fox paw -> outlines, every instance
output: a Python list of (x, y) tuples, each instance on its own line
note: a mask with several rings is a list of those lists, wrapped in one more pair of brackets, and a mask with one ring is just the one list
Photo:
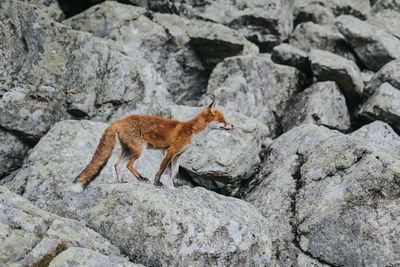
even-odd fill
[(163, 187), (163, 183), (159, 182), (161, 181), (157, 181), (153, 183), (155, 184), (154, 185), (159, 187)]

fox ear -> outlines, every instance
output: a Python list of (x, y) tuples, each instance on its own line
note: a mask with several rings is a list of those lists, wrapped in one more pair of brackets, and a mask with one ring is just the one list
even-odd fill
[(218, 100), (214, 100), (209, 106), (209, 107), (213, 113), (217, 108), (218, 104)]

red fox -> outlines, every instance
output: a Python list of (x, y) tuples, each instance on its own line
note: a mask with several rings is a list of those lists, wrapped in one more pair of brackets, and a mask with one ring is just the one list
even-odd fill
[(126, 166), (129, 170), (139, 181), (148, 182), (149, 180), (138, 173), (138, 172), (133, 166), (134, 162), (139, 158), (144, 147), (166, 150), (166, 153), (162, 161), (159, 169), (155, 176), (154, 183), (157, 186), (164, 186), (159, 180), (167, 165), (171, 162), (172, 173), (171, 177), (173, 181), (174, 186), (178, 187), (176, 177), (179, 167), (178, 160), (185, 147), (195, 141), (195, 136), (208, 128), (229, 130), (233, 129), (233, 125), (227, 121), (217, 108), (217, 101), (213, 102), (192, 119), (183, 122), (175, 120), (171, 120), (149, 115), (131, 115), (115, 122), (108, 127), (103, 134), (91, 161), (75, 180), (72, 190), (75, 192), (81, 192), (84, 185), (88, 184), (101, 170), (109, 158), (116, 143), (115, 136), (117, 133), (122, 147), (122, 152), (120, 157), (114, 166), (115, 169), (117, 182), (120, 183), (117, 167), (123, 158), (126, 152), (130, 152), (130, 156)]

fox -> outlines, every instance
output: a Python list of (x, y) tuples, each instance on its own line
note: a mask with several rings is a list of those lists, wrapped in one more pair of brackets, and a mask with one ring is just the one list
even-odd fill
[(156, 116), (150, 115), (139, 115), (133, 114), (117, 121), (110, 125), (104, 132), (90, 162), (87, 166), (76, 178), (73, 184), (72, 191), (77, 192), (82, 192), (84, 186), (91, 182), (103, 168), (111, 155), (116, 143), (116, 135), (118, 136), (122, 149), (121, 155), (114, 166), (117, 182), (121, 183), (118, 172), (118, 166), (126, 153), (130, 154), (126, 166), (131, 173), (141, 182), (149, 182), (149, 179), (141, 175), (134, 167), (134, 163), (140, 156), (144, 148), (153, 149), (157, 149), (166, 151), (165, 155), (155, 176), (154, 181), (155, 186), (161, 187), (164, 185), (160, 182), (160, 178), (169, 163), (171, 163), (171, 177), (174, 187), (180, 186), (177, 182), (177, 175), (179, 168), (179, 159), (186, 147), (196, 142), (197, 136), (207, 129), (231, 130), (235, 127), (224, 118), (223, 114), (218, 109), (218, 101), (214, 100), (211, 104), (202, 109), (200, 113), (191, 119), (186, 121), (171, 120)]

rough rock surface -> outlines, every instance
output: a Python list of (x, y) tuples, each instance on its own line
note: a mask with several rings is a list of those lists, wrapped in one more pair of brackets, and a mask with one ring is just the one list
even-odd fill
[(394, 87), (390, 83), (385, 82), (378, 87), (375, 91), (373, 95), (362, 105), (358, 113), (363, 117), (365, 117), (371, 120), (380, 120), (389, 123), (396, 131), (400, 131), (400, 90)]
[(355, 63), (351, 61), (339, 56), (329, 52), (315, 49), (310, 52), (309, 57), (310, 58), (312, 71), (319, 81), (326, 81), (328, 80), (335, 81), (343, 91), (343, 92), (346, 97), (346, 99), (350, 105), (354, 105), (358, 103), (360, 97), (363, 91), (364, 85), (360, 70)]
[(350, 127), (350, 116), (347, 108), (345, 99), (339, 87), (333, 82), (330, 81), (326, 82), (320, 82), (315, 84), (301, 92), (293, 98), (292, 102), (288, 107), (283, 118), (282, 122), (284, 133), (290, 129), (303, 123), (311, 123), (342, 131), (347, 131)]
[(0, 39), (2, 56), (5, 60), (0, 61), (0, 70), (3, 74), (0, 79), (2, 86), (0, 90), (0, 114), (0, 124), (3, 128), (18, 133), (26, 139), (35, 142), (57, 121), (74, 117), (92, 117), (96, 115), (97, 119), (107, 120), (115, 110), (124, 108), (132, 111), (158, 114), (160, 107), (169, 103), (168, 93), (163, 85), (157, 78), (158, 74), (153, 71), (147, 62), (135, 60), (113, 50), (109, 44), (86, 33), (75, 31), (63, 25), (57, 23), (36, 7), (17, 1), (7, 1), (2, 2), (0, 9)]
[(255, 205), (263, 215), (270, 219), (272, 239), (275, 251), (279, 251), (278, 260), (285, 266), (299, 261), (299, 249), (321, 263), (337, 266), (344, 265), (389, 265), (398, 264), (399, 242), (396, 237), (399, 233), (399, 207), (398, 198), (400, 190), (400, 159), (398, 155), (387, 153), (379, 147), (325, 128), (312, 125), (305, 125), (293, 129), (276, 139), (266, 150), (264, 163), (245, 194), (245, 199)]
[(312, 22), (318, 24), (329, 24), (333, 22), (335, 18), (334, 14), (330, 8), (326, 6), (321, 2), (316, 2), (312, 1), (308, 2), (303, 0), (295, 0), (294, 11), (294, 26), (296, 27), (298, 24), (306, 22)]
[(207, 21), (212, 21), (226, 25), (241, 32), (245, 37), (259, 46), (262, 52), (267, 52), (271, 51), (272, 47), (287, 38), (293, 27), (293, 2), (289, 0), (270, 0), (266, 1), (260, 0), (247, 0), (233, 1), (229, 0), (207, 1), (199, 1), (195, 2), (189, 1), (152, 1), (124, 0), (126, 2), (141, 6), (152, 10), (167, 13), (174, 13), (189, 18), (198, 18)]
[(374, 26), (360, 20), (352, 16), (346, 15), (342, 15), (336, 19), (335, 23), (339, 30), (345, 37), (357, 55), (360, 61), (368, 68), (372, 70), (377, 71), (387, 63), (390, 61), (400, 57), (400, 40), (380, 28)]
[(21, 166), (23, 160), (26, 156), (29, 146), (22, 142), (17, 138), (13, 135), (1, 129), (0, 130), (0, 179), (13, 171)]
[[(60, 217), (42, 210), (33, 205), (27, 200), (16, 194), (9, 191), (5, 188), (0, 186), (0, 255), (1, 253), (0, 264), (3, 266), (25, 266), (43, 261), (46, 255), (54, 255), (56, 251), (60, 252), (69, 247), (79, 247), (89, 249), (106, 256), (116, 256), (122, 259), (119, 249), (111, 244), (97, 233), (78, 222), (73, 220)], [(75, 259), (79, 261), (78, 254)]]
[[(189, 180), (195, 185), (200, 185), (206, 188), (228, 195), (234, 195), (244, 181), (250, 178), (254, 171), (254, 169), (260, 162), (259, 153), (261, 150), (261, 145), (265, 138), (272, 135), (268, 128), (256, 120), (248, 118), (240, 114), (227, 110), (229, 109), (220, 108), (226, 120), (233, 124), (236, 127), (230, 131), (215, 130), (201, 133), (196, 144), (186, 150), (180, 161), (181, 166), (186, 169), (189, 175)], [(193, 108), (182, 106), (174, 106), (170, 108), (172, 118), (183, 121), (192, 118), (202, 110), (199, 108)]]
[(398, 1), (384, 0), (378, 0), (373, 7), (367, 18), (367, 22), (371, 24), (382, 28), (396, 37), (400, 39), (400, 5)]
[(274, 47), (271, 53), (271, 60), (275, 62), (276, 63), (290, 66), (295, 67), (303, 71), (308, 72), (310, 71), (310, 64), (307, 53), (295, 47), (288, 44), (283, 43), (279, 45)]
[(296, 26), (288, 42), (293, 46), (308, 52), (312, 49), (319, 49), (328, 51), (344, 57), (347, 59), (355, 61), (355, 58), (351, 49), (348, 45), (344, 36), (340, 33), (334, 28), (330, 26), (319, 25), (312, 22), (305, 22), (307, 23), (302, 23)]
[(370, 123), (351, 133), (350, 136), (365, 140), (365, 142), (371, 142), (382, 147), (386, 149), (386, 151), (391, 151), (396, 154), (400, 156), (400, 138), (398, 134), (396, 134), (389, 124), (381, 121), (375, 121)]
[(129, 185), (109, 185), (102, 187), (107, 193), (89, 212), (89, 226), (106, 237), (120, 248), (123, 253), (129, 255), (130, 260), (150, 266), (158, 266), (162, 264), (183, 266), (194, 265), (212, 265), (221, 266), (246, 264), (251, 262), (257, 265), (268, 265), (271, 259), (271, 242), (268, 227), (268, 221), (251, 205), (241, 200), (222, 196), (202, 188), (161, 189), (147, 184)]
[(376, 90), (381, 85), (386, 82), (390, 83), (393, 87), (395, 87), (400, 90), (400, 60), (393, 60), (388, 63), (381, 68), (370, 80), (366, 85), (366, 86), (363, 92), (364, 93), (364, 97), (368, 97), (372, 95)]
[(123, 258), (114, 256), (106, 256), (102, 254), (92, 250), (84, 248), (75, 247), (71, 247), (61, 253), (51, 261), (49, 267), (67, 267), (71, 266), (82, 267), (116, 266), (127, 267), (144, 266), (135, 264)]
[(239, 112), (249, 117), (257, 119), (268, 127), (270, 131), (271, 137), (275, 136), (277, 129), (277, 117), (281, 116), (286, 104), (290, 97), (298, 91), (299, 76), (299, 72), (296, 68), (275, 64), (270, 58), (269, 54), (257, 56), (242, 56), (229, 58), (218, 64), (211, 74), (207, 90), (210, 95), (220, 101), (221, 105), (230, 110)]
[(150, 62), (155, 69), (165, 81), (169, 81), (167, 87), (169, 92), (174, 96), (174, 100), (179, 103), (191, 103), (196, 100), (205, 92), (209, 73), (216, 63), (222, 61), (225, 57), (243, 54), (258, 54), (258, 48), (243, 37), (239, 32), (216, 23), (185, 19), (176, 15), (146, 12), (144, 8), (121, 4), (113, 1), (104, 3), (92, 7), (84, 12), (68, 19), (64, 23), (75, 29), (89, 32), (99, 37), (105, 38), (114, 44), (120, 50), (127, 55), (136, 59), (144, 59)]
[(60, 7), (59, 2), (56, 0), (22, 0), (20, 1), (25, 2), (36, 6), (43, 11), (49, 16), (55, 20), (58, 21), (62, 21), (65, 17), (64, 13), (63, 12)]

